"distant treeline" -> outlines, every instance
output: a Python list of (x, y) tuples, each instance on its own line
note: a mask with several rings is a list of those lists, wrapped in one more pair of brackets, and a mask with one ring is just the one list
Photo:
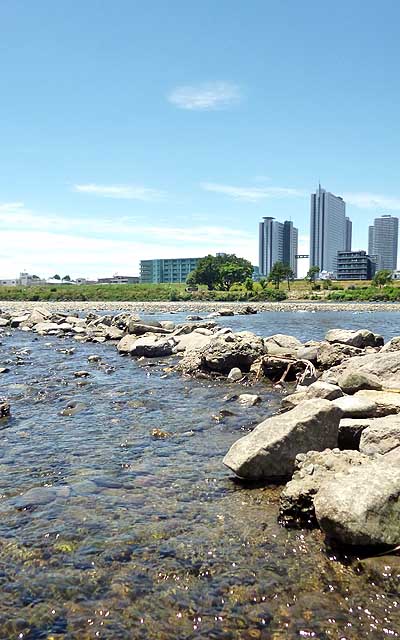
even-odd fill
[(238, 301), (279, 301), (287, 299), (285, 292), (270, 288), (264, 289), (260, 287), (250, 291), (243, 288), (238, 288), (228, 291), (210, 291), (204, 288), (197, 291), (186, 291), (186, 285), (152, 284), (114, 284), (112, 285), (72, 285), (38, 286), (0, 286), (0, 301), (90, 301), (188, 301), (193, 300)]

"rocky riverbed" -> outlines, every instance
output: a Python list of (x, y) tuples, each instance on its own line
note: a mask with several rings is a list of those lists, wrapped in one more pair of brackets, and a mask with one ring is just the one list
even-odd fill
[[(176, 319), (154, 307), (158, 317), (110, 307), (89, 310), (37, 305), (3, 306), (0, 316), (0, 423), (3, 435), (0, 546), (3, 598), (0, 607), (0, 627), (5, 637), (44, 638), (326, 638), (395, 637), (398, 632), (399, 562), (394, 550), (399, 543), (400, 343), (393, 328), (388, 340), (370, 330), (328, 331), (323, 339), (303, 340), (282, 331), (283, 319), (272, 335), (260, 331), (258, 308), (213, 306), (202, 313), (176, 306)], [(248, 330), (230, 330), (240, 311)], [(235, 481), (222, 462), (239, 478)]]

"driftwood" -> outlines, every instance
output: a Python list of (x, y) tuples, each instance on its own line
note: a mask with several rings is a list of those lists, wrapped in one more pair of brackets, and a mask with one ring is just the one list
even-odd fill
[(316, 377), (316, 370), (311, 361), (287, 356), (270, 356), (266, 355), (261, 357), (253, 366), (253, 370), (255, 373), (255, 379), (259, 380), (263, 377), (265, 368), (275, 369), (278, 371), (285, 367), (284, 371), (277, 383), (282, 383), (285, 381), (289, 373), (293, 367), (301, 365), (304, 369), (304, 370), (298, 379), (298, 383), (302, 383), (307, 377)]

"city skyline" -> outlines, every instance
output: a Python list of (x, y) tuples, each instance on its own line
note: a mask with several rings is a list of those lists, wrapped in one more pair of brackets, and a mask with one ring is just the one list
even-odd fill
[(378, 10), (363, 3), (363, 29), (359, 28), (359, 3), (353, 0), (326, 3), (274, 3), (257, 0), (247, 5), (238, 3), (234, 10), (229, 2), (176, 3), (173, 22), (169, 5), (156, 0), (150, 5), (120, 0), (112, 7), (89, 0), (76, 6), (43, 0), (32, 3), (4, 0), (0, 6), (1, 66), (4, 90), (0, 107), (0, 235), (0, 276), (13, 278), (23, 267), (34, 273), (69, 271), (90, 277), (114, 272), (138, 274), (140, 259), (234, 252), (257, 264), (257, 222), (265, 216), (294, 221), (299, 231), (299, 253), (309, 253), (309, 195), (319, 180), (347, 203), (347, 214), (353, 222), (353, 247), (367, 247), (367, 223), (383, 213), (395, 214), (400, 211), (400, 188), (398, 184), (398, 151), (400, 144), (397, 110), (400, 88), (390, 80), (397, 75), (399, 5), (383, 0)]

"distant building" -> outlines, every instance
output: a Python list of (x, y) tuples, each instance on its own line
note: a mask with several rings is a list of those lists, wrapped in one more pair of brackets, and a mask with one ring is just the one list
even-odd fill
[(254, 266), (253, 264), (253, 270), (252, 277), (253, 281), (257, 282), (261, 279), (260, 270), (258, 266)]
[(359, 251), (338, 251), (337, 260), (337, 280), (371, 280), (375, 274), (375, 263), (365, 251), (361, 250)]
[(123, 276), (115, 274), (112, 277), (98, 278), (97, 284), (139, 284), (139, 277), (135, 276)]
[(351, 246), (351, 222), (349, 218), (346, 219), (346, 205), (342, 198), (322, 189), (320, 184), (315, 193), (311, 195), (310, 246), (310, 266), (318, 266), (321, 271), (331, 271), (336, 274), (337, 266), (337, 259), (338, 251), (344, 251), (350, 242)]
[(267, 277), (271, 271), (273, 266), (277, 262), (281, 262), (289, 265), (297, 278), (297, 263), (296, 256), (298, 252), (298, 230), (293, 225), (291, 221), (280, 222), (271, 217), (265, 217), (259, 224), (259, 270), (261, 276)]
[(345, 245), (344, 250), (347, 251), (351, 251), (352, 249), (352, 222), (349, 217), (345, 217)]
[(188, 275), (196, 269), (201, 258), (177, 258), (175, 259), (164, 259), (142, 260), (140, 263), (140, 282), (148, 284), (161, 283), (185, 283)]
[(17, 280), (17, 284), (24, 286), (39, 285), (41, 285), (46, 284), (46, 280), (39, 277), (40, 276), (34, 275), (30, 275), (29, 273), (25, 272), (21, 272), (18, 279)]
[(377, 270), (386, 269), (393, 271), (397, 270), (398, 234), (398, 218), (390, 215), (383, 215), (379, 218), (376, 218), (373, 225), (369, 227), (368, 242), (368, 254), (376, 256), (376, 262)]
[(0, 285), (3, 286), (16, 286), (20, 283), (18, 283), (18, 279), (2, 279), (4, 280), (0, 280)]

